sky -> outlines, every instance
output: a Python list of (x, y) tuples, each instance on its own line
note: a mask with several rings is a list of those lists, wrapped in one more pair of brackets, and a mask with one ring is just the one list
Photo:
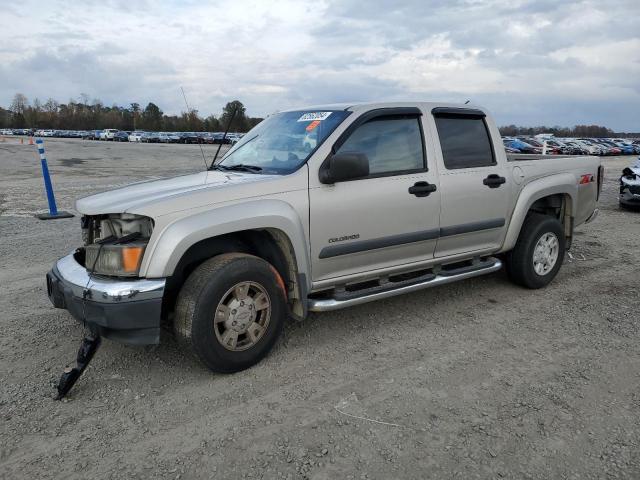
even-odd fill
[(322, 103), (381, 101), (429, 101), (466, 102), (482, 105), (494, 114), (499, 125), (552, 125), (601, 124), (618, 131), (640, 131), (640, 0), (563, 1), (479, 0), (385, 0), (243, 1), (170, 1), (102, 0), (68, 1), (24, 0), (20, 2), (2, 2), (0, 17), (0, 106), (8, 107), (15, 92), (44, 101), (50, 97), (62, 102), (85, 95), (106, 104), (155, 103), (167, 114), (186, 110), (179, 87), (183, 87), (190, 105), (204, 115), (219, 114), (226, 101), (241, 99), (251, 116), (263, 116), (278, 110)]

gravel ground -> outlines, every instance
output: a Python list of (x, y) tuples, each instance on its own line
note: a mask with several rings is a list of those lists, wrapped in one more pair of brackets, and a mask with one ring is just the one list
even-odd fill
[[(267, 359), (250, 370), (227, 376), (212, 374), (180, 351), (170, 336), (158, 347), (129, 347), (106, 341), (66, 402), (53, 402), (54, 386), (64, 366), (74, 359), (83, 331), (66, 311), (53, 309), (45, 294), (44, 275), (54, 260), (81, 244), (77, 218), (42, 223), (32, 215), (46, 206), (35, 148), (10, 141), (0, 144), (0, 366), (0, 478), (355, 478), (381, 479), (396, 478), (524, 478), (539, 479), (640, 478), (640, 367), (639, 268), (640, 212), (620, 211), (616, 197), (619, 172), (632, 158), (606, 158), (607, 174), (599, 219), (578, 231), (571, 254), (553, 285), (533, 292), (512, 286), (501, 273), (333, 313), (311, 315), (307, 322), (289, 325), (282, 340)], [(111, 144), (85, 141), (51, 140), (46, 145), (60, 209), (72, 210), (72, 198), (125, 183), (203, 169), (198, 146)]]

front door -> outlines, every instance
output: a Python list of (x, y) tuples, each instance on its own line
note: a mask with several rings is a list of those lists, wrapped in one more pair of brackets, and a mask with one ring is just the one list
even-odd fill
[(363, 115), (364, 120), (349, 132), (346, 140), (341, 139), (336, 153), (349, 152), (365, 153), (369, 159), (370, 175), (366, 178), (310, 188), (310, 231), (313, 281), (319, 281), (432, 258), (439, 233), (440, 193), (436, 169), (428, 169), (420, 111), (416, 109), (408, 113), (394, 114), (395, 109), (386, 109), (378, 115)]

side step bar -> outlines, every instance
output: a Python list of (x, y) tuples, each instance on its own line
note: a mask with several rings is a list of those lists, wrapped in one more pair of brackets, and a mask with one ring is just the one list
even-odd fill
[(378, 288), (371, 288), (363, 290), (362, 294), (357, 296), (357, 292), (353, 292), (353, 294), (342, 298), (308, 299), (308, 311), (320, 312), (336, 310), (416, 291), (455, 282), (461, 280), (491, 273), (502, 269), (502, 263), (498, 258), (490, 257), (476, 266), (469, 266), (451, 270), (443, 270), (435, 275), (428, 275), (423, 279), (411, 284), (402, 283), (395, 288), (389, 288), (389, 282)]

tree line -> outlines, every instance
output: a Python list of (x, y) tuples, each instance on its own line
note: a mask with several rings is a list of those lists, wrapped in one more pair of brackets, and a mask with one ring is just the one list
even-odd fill
[[(86, 94), (81, 94), (80, 99), (62, 103), (50, 98), (43, 103), (37, 98), (30, 102), (25, 95), (17, 92), (8, 108), (0, 108), (0, 128), (23, 128), (73, 130), (95, 130), (107, 128), (114, 128), (127, 131), (138, 130), (161, 131), (223, 131), (235, 109), (237, 111), (229, 130), (233, 132), (246, 132), (263, 120), (260, 118), (247, 116), (245, 106), (238, 99), (227, 103), (219, 116), (211, 115), (203, 118), (195, 108), (184, 111), (179, 115), (167, 115), (154, 102), (150, 102), (143, 108), (139, 103), (132, 103), (127, 106), (112, 105), (107, 107), (98, 99), (90, 100)], [(606, 127), (595, 125), (577, 125), (572, 128), (555, 126), (524, 127), (514, 125), (500, 126), (500, 133), (505, 136), (534, 135), (541, 133), (552, 133), (559, 137), (640, 137), (640, 133), (617, 133)]]
[(230, 126), (230, 132), (246, 132), (262, 121), (262, 118), (249, 117), (242, 102), (235, 100), (227, 103), (219, 116), (211, 115), (203, 118), (195, 108), (184, 111), (179, 115), (167, 115), (154, 102), (150, 102), (143, 108), (139, 103), (132, 103), (127, 106), (112, 105), (107, 106), (97, 99), (90, 101), (88, 95), (82, 94), (79, 100), (72, 99), (65, 103), (61, 103), (51, 98), (44, 102), (36, 98), (31, 102), (22, 93), (17, 93), (7, 109), (0, 107), (0, 128), (22, 128), (72, 130), (95, 130), (110, 128), (128, 131), (138, 130), (159, 131), (223, 131), (231, 118), (235, 109), (236, 113)]
[(633, 138), (640, 137), (640, 133), (625, 133), (615, 132), (607, 127), (596, 125), (577, 125), (572, 128), (555, 126), (553, 127), (542, 126), (534, 127), (525, 127), (513, 125), (499, 127), (501, 135), (506, 136), (531, 136), (542, 133), (551, 133), (558, 137), (570, 137), (601, 138), (624, 137)]

